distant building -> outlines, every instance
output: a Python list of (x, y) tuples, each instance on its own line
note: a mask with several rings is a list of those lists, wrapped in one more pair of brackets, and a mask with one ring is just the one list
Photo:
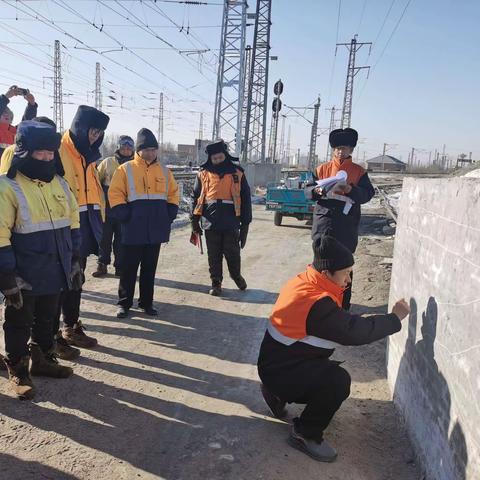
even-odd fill
[(365, 162), (367, 170), (373, 172), (383, 172), (381, 171), (390, 172), (405, 172), (407, 168), (407, 164), (396, 158), (392, 156), (388, 155), (381, 155), (370, 159)]
[(208, 157), (205, 151), (207, 145), (213, 142), (210, 140), (204, 140), (196, 139), (195, 142), (195, 159), (194, 163), (196, 163), (200, 165), (206, 162)]
[(196, 158), (196, 150), (195, 145), (183, 144), (178, 144), (178, 145), (177, 149), (179, 157), (186, 161), (187, 162), (194, 162)]

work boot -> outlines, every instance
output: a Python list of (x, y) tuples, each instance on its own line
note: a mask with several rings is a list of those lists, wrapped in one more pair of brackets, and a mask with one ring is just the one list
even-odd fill
[(152, 316), (156, 316), (158, 315), (158, 311), (152, 306), (148, 307), (139, 307), (141, 311), (147, 315)]
[(212, 281), (212, 287), (209, 291), (209, 294), (213, 296), (220, 296), (222, 292), (222, 287), (221, 282), (217, 281)]
[(62, 333), (60, 330), (55, 337), (55, 354), (59, 359), (65, 360), (72, 361), (79, 357), (81, 353), (80, 350), (69, 345), (66, 340), (62, 337)]
[(9, 375), (9, 380), (11, 387), (11, 389), (18, 399), (23, 400), (29, 400), (34, 398), (35, 393), (35, 389), (30, 376), (28, 368), (29, 362), (29, 358), (28, 356), (22, 357), (16, 365), (11, 365), (7, 360), (6, 363)]
[(239, 278), (235, 278), (233, 279), (239, 289), (243, 291), (247, 289), (247, 284), (245, 280), (242, 276), (237, 277)]
[(41, 376), (55, 378), (67, 378), (73, 374), (73, 369), (69, 367), (63, 366), (58, 364), (58, 361), (53, 351), (44, 353), (38, 345), (30, 344), (31, 360), (30, 374), (34, 376)]
[(117, 311), (116, 317), (120, 319), (127, 318), (129, 314), (129, 309), (125, 307), (121, 306), (120, 306)]
[(301, 451), (316, 460), (322, 462), (333, 462), (337, 457), (337, 451), (325, 440), (318, 442), (315, 440), (306, 438), (297, 432), (294, 425), (291, 432), (288, 442), (291, 446)]
[(279, 397), (275, 396), (272, 392), (270, 392), (264, 384), (261, 384), (261, 391), (264, 399), (269, 408), (273, 415), (275, 417), (279, 419), (284, 418), (287, 412), (285, 408), (286, 402), (282, 401)]
[(107, 265), (100, 262), (98, 262), (97, 265), (97, 269), (92, 274), (93, 277), (98, 278), (104, 277), (108, 272)]
[(84, 333), (85, 328), (80, 320), (75, 323), (73, 327), (64, 327), (62, 334), (63, 337), (69, 345), (71, 345), (82, 348), (94, 348), (98, 343), (96, 339), (88, 336)]

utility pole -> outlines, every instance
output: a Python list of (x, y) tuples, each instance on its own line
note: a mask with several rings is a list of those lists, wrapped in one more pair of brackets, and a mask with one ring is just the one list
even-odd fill
[(317, 102), (314, 106), (314, 119), (312, 124), (309, 150), (308, 163), (308, 167), (310, 171), (313, 171), (316, 166), (316, 158), (315, 160), (316, 152), (316, 147), (318, 132), (318, 124), (319, 110), (321, 103), (320, 96), (318, 96)]
[(265, 148), (266, 142), (267, 115), (268, 86), (270, 51), (271, 10), (272, 0), (257, 0), (253, 46), (250, 73), (250, 78), (248, 84), (247, 118), (246, 119), (244, 139), (245, 146), (243, 154), (243, 161), (265, 162), (266, 156)]
[(96, 108), (101, 111), (102, 109), (102, 102), (101, 81), (101, 69), (100, 64), (98, 61), (96, 64), (96, 72), (95, 93), (95, 108)]
[[(245, 49), (245, 64), (244, 87), (244, 94), (242, 110), (242, 141), (241, 154), (243, 160), (244, 153), (246, 149), (245, 137), (248, 113), (248, 101), (249, 83), (251, 74), (252, 62), (252, 49), (251, 45), (247, 45)], [(248, 13), (247, 16), (248, 19)]]
[(290, 161), (291, 145), (291, 125), (288, 125), (287, 143), (286, 148), (286, 153), (287, 161), (288, 165), (290, 165)]
[(345, 128), (350, 127), (351, 122), (353, 95), (354, 79), (360, 70), (366, 69), (370, 70), (370, 66), (366, 66), (356, 67), (356, 55), (363, 45), (369, 45), (370, 51), (371, 53), (372, 42), (358, 42), (357, 39), (358, 35), (355, 35), (350, 43), (339, 43), (336, 47), (336, 51), (338, 50), (338, 46), (345, 46), (349, 52), (349, 58), (347, 70), (347, 74), (345, 87), (343, 107), (342, 111), (341, 128)]
[(247, 0), (225, 0), (224, 6), (218, 70), (214, 118), (212, 136), (213, 140), (223, 137), (225, 141), (233, 146), (233, 155), (239, 155), (242, 141), (242, 114), (244, 97), (245, 73), (245, 49)]
[(53, 114), (55, 123), (57, 127), (57, 131), (63, 133), (63, 101), (62, 84), (61, 61), (60, 41), (55, 39), (54, 50), (54, 97)]
[(203, 112), (200, 113), (199, 126), (199, 132), (198, 136), (199, 140), (202, 140), (203, 138)]
[[(331, 109), (325, 109), (331, 113), (330, 118), (329, 133), (335, 129), (335, 118), (336, 110), (337, 110), (334, 105)], [(325, 160), (327, 162), (329, 161), (331, 154), (331, 148), (329, 142), (327, 138), (327, 150)]]
[(163, 139), (164, 133), (164, 109), (163, 96), (163, 92), (161, 92), (159, 96), (159, 112), (158, 119), (159, 117), (158, 130), (158, 141), (161, 153), (163, 151), (164, 137)]
[(280, 157), (281, 163), (283, 163), (285, 158), (285, 115), (282, 115), (281, 133), (280, 136)]

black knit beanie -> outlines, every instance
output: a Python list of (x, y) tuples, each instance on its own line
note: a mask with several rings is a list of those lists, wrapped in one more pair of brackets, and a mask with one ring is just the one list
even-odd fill
[(156, 138), (152, 131), (146, 128), (142, 128), (137, 135), (136, 148), (136, 152), (140, 151), (147, 148), (158, 148), (159, 146)]
[(313, 242), (314, 258), (312, 265), (319, 272), (327, 270), (333, 272), (341, 270), (350, 267), (354, 265), (354, 258), (351, 252), (341, 243), (331, 236), (324, 236)]

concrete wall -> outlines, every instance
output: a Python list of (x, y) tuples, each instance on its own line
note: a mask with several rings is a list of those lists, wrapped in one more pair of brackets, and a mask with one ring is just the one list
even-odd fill
[(397, 298), (404, 297), (411, 302), (412, 314), (405, 320), (403, 330), (390, 338), (388, 349), (388, 376), (395, 403), (403, 415), (417, 454), (425, 469), (428, 480), (480, 480), (480, 219), (480, 180), (460, 178), (426, 180), (408, 178), (404, 182), (396, 238), (390, 297), (390, 307)]
[(265, 186), (269, 183), (276, 182), (280, 182), (281, 174), (282, 164), (242, 164), (242, 166), (245, 170), (245, 173), (250, 186), (252, 188), (259, 186)]

